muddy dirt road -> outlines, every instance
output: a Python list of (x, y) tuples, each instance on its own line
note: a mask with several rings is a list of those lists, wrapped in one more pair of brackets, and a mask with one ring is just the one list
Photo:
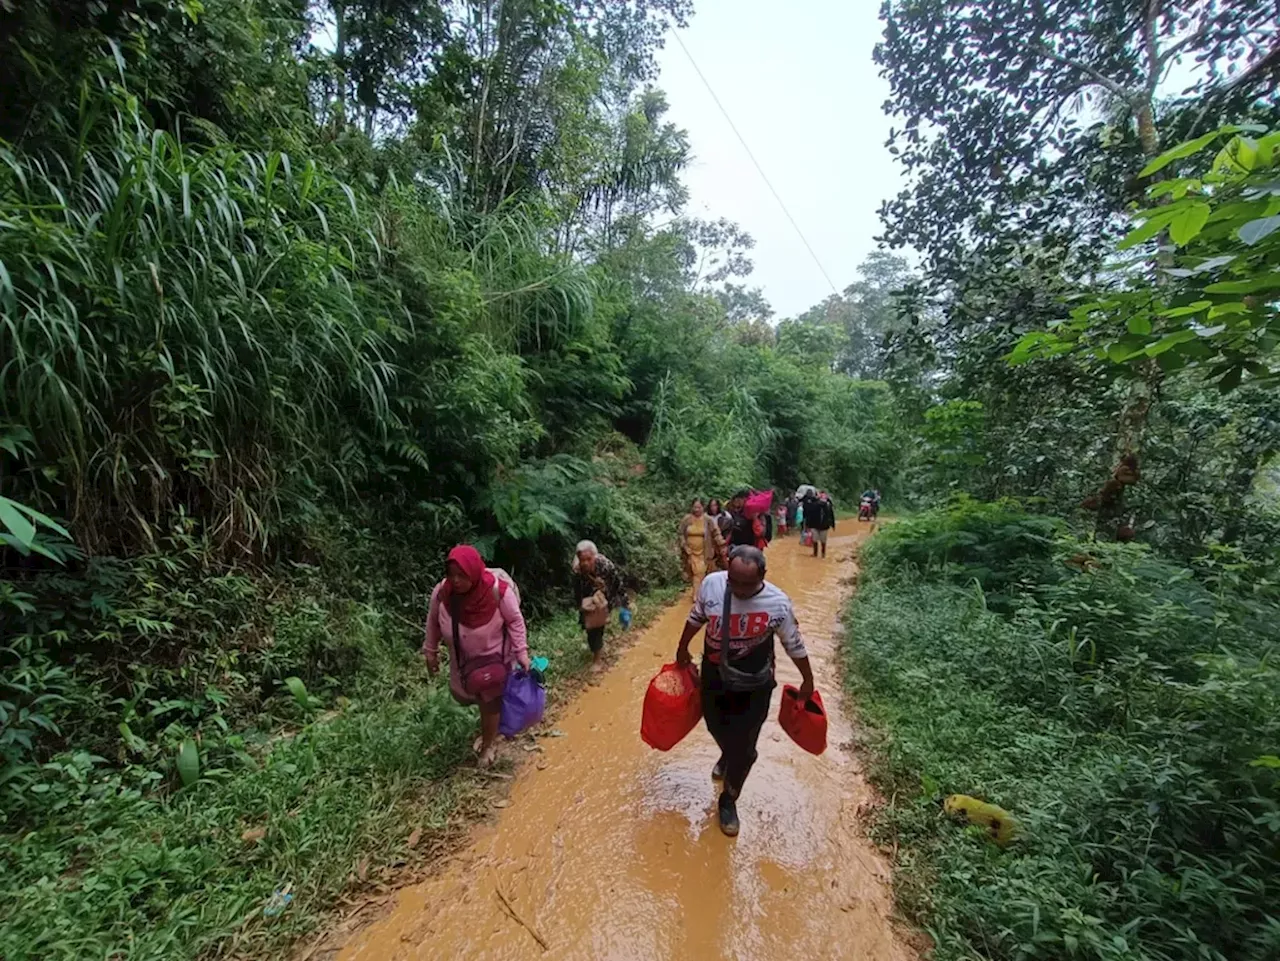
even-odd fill
[[(832, 538), (827, 561), (815, 560), (790, 536), (769, 549), (769, 577), (791, 595), (831, 717), (830, 748), (821, 758), (805, 754), (776, 726), (778, 692), (760, 741), (760, 756), (738, 804), (742, 833), (734, 840), (720, 834), (715, 813), (716, 786), (709, 775), (718, 753), (702, 725), (666, 755), (647, 748), (638, 737), (640, 710), (648, 680), (671, 657), (689, 607), (681, 601), (655, 621), (597, 685), (586, 690), (556, 721), (564, 736), (543, 738), (537, 764), (525, 764), (497, 821), (476, 829), (473, 842), (434, 879), (401, 891), (390, 914), (354, 935), (337, 956), (345, 961), (519, 961), (548, 957), (563, 961), (792, 961), (796, 959), (904, 961), (916, 956), (891, 922), (887, 864), (860, 835), (856, 810), (870, 795), (853, 756), (841, 747), (851, 734), (837, 691), (835, 623), (853, 568), (850, 552), (859, 533)], [(779, 651), (779, 682), (799, 683), (797, 671)], [(524, 924), (503, 907), (499, 890)]]

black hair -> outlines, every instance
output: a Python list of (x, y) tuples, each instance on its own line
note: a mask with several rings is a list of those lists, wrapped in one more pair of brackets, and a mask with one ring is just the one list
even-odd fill
[(759, 575), (763, 578), (767, 572), (767, 564), (764, 552), (752, 545), (737, 545), (730, 550), (729, 557), (730, 562), (736, 559), (741, 559), (755, 565), (758, 569)]
[(750, 489), (741, 489), (735, 493), (731, 499), (738, 499), (740, 498), (745, 499), (750, 496)]

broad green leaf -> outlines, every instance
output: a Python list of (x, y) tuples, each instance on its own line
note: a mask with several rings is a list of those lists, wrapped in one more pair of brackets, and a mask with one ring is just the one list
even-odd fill
[(1192, 358), (1185, 349), (1165, 351), (1154, 358), (1160, 369), (1168, 373), (1185, 368)]
[(22, 504), (20, 509), (36, 524), (52, 531), (66, 538), (70, 539), (70, 532), (64, 527), (46, 515)]
[(1161, 154), (1149, 162), (1139, 173), (1139, 177), (1147, 177), (1157, 172), (1176, 160), (1190, 156), (1198, 152), (1222, 136), (1226, 134), (1235, 132), (1238, 128), (1226, 127), (1190, 141), (1182, 143)]
[(1255, 244), (1280, 228), (1280, 214), (1250, 221), (1239, 228), (1238, 235), (1243, 242), (1251, 246)]
[(1184, 246), (1196, 237), (1203, 228), (1208, 219), (1210, 212), (1210, 206), (1202, 201), (1197, 201), (1180, 208), (1178, 212), (1172, 219), (1169, 226), (1171, 240), (1180, 246)]
[(1255, 169), (1259, 156), (1258, 142), (1250, 137), (1236, 137), (1233, 142), (1236, 148), (1234, 158), (1239, 165), (1246, 170), (1251, 171)]
[(7, 533), (0, 533), (0, 545), (11, 547), (24, 556), (28, 556), (33, 546), (25, 544), (12, 535)]
[(1152, 329), (1152, 325), (1150, 317), (1144, 314), (1131, 316), (1126, 322), (1126, 326), (1129, 332), (1133, 334), (1142, 336), (1149, 335)]
[(1175, 200), (1180, 199), (1192, 190), (1198, 191), (1202, 186), (1202, 182), (1197, 178), (1178, 178), (1159, 182), (1151, 187), (1148, 191), (1148, 195), (1153, 199), (1169, 193)]
[(287, 688), (301, 707), (305, 709), (309, 708), (310, 704), (310, 700), (308, 692), (304, 683), (301, 679), (295, 676), (291, 676), (284, 679), (284, 683)]
[(1189, 341), (1195, 340), (1197, 336), (1194, 330), (1184, 329), (1168, 335), (1147, 348), (1144, 352), (1147, 356), (1154, 357)]
[(1164, 230), (1178, 213), (1180, 208), (1175, 208), (1168, 210), (1158, 211), (1148, 218), (1144, 223), (1127, 234), (1118, 245), (1118, 250), (1125, 250), (1151, 239)]
[(1168, 318), (1174, 318), (1192, 315), (1199, 313), (1212, 306), (1212, 301), (1202, 300), (1187, 305), (1163, 311), (1163, 315)]
[(36, 530), (35, 526), (24, 513), (25, 508), (8, 498), (0, 497), (0, 520), (14, 537), (25, 549), (29, 550), (35, 538)]
[(1049, 332), (1032, 332), (1025, 335), (1005, 358), (1008, 363), (1016, 366), (1037, 358), (1049, 358), (1068, 353), (1073, 349), (1074, 341), (1057, 336)]
[(1280, 756), (1272, 755), (1263, 755), (1249, 762), (1247, 766), (1258, 768), (1280, 769)]
[(1214, 305), (1209, 311), (1208, 318), (1213, 319), (1220, 316), (1235, 315), (1247, 313), (1249, 308), (1242, 302), (1237, 301), (1218, 304)]
[(1222, 204), (1215, 206), (1209, 219), (1210, 223), (1219, 224), (1226, 222), (1241, 222), (1268, 215), (1268, 201), (1263, 200), (1244, 201)]
[(1120, 363), (1142, 352), (1142, 347), (1124, 343), (1113, 343), (1106, 348), (1106, 355), (1108, 359), (1114, 363)]
[(190, 740), (185, 740), (180, 747), (177, 757), (176, 763), (183, 785), (188, 787), (199, 779), (200, 767), (199, 752), (194, 742)]
[(1261, 137), (1258, 141), (1258, 166), (1268, 168), (1272, 166), (1276, 147), (1280, 146), (1280, 131), (1276, 131)]
[(1250, 279), (1237, 281), (1224, 281), (1208, 285), (1202, 289), (1205, 293), (1224, 294), (1246, 294), (1261, 290), (1280, 288), (1280, 271), (1274, 271)]

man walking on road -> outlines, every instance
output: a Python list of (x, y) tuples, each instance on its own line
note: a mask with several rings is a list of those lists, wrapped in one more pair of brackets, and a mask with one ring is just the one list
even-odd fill
[(746, 500), (750, 493), (747, 489), (743, 489), (734, 494), (727, 506), (727, 512), (730, 518), (727, 527), (723, 531), (728, 547), (754, 545), (756, 540), (752, 520), (747, 517), (745, 511)]
[(737, 836), (740, 827), (735, 804), (757, 756), (757, 741), (770, 707), (771, 692), (776, 685), (774, 674), (774, 639), (776, 635), (801, 674), (800, 699), (807, 700), (814, 690), (813, 674), (789, 596), (766, 580), (766, 555), (756, 547), (735, 547), (730, 554), (729, 570), (707, 574), (690, 612), (675, 655), (678, 665), (690, 663), (689, 643), (706, 624), (701, 675), (702, 710), (708, 731), (722, 751), (711, 775), (724, 783), (717, 807), (721, 829), (728, 836)]
[(816, 496), (812, 495), (806, 497), (804, 505), (804, 519), (805, 527), (813, 531), (813, 553), (815, 557), (819, 556), (819, 549), (821, 549), (821, 556), (825, 558), (829, 530), (835, 527), (834, 508), (826, 492), (821, 490)]

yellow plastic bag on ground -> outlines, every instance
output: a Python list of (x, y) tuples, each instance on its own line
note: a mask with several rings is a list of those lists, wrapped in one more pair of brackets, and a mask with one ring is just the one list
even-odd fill
[(1008, 812), (997, 806), (966, 795), (957, 794), (946, 797), (943, 808), (948, 814), (964, 816), (969, 823), (986, 827), (994, 841), (1002, 847), (1011, 842), (1017, 834), (1020, 827), (1016, 819)]

